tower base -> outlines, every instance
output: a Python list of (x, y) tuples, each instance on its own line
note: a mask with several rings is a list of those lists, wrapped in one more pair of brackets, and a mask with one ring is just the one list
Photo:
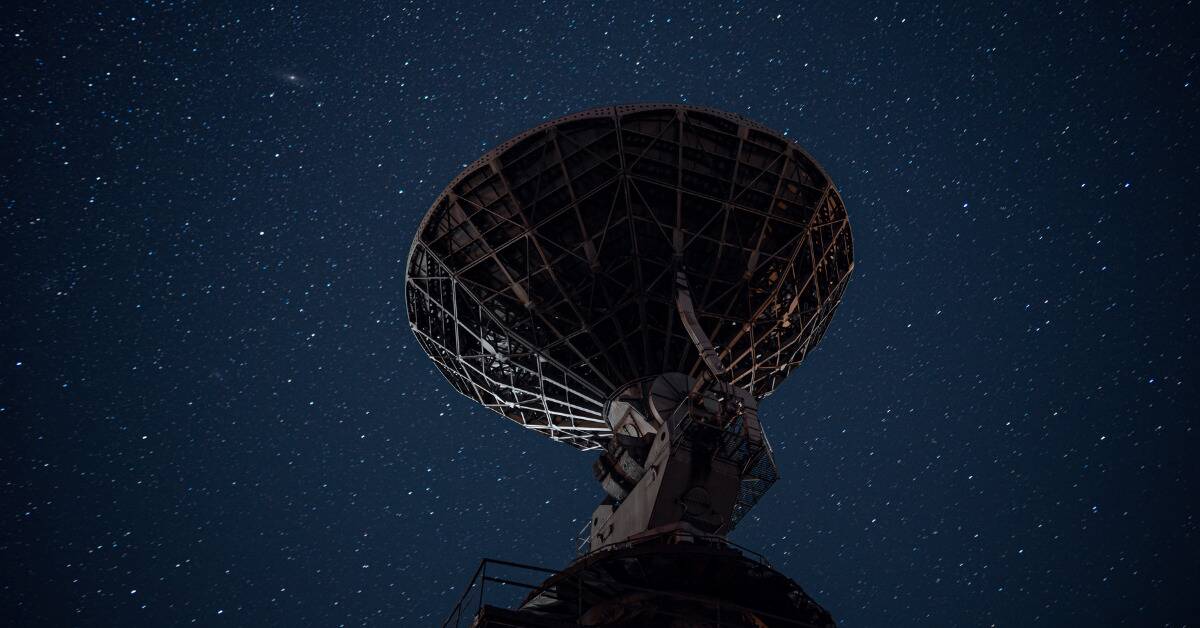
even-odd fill
[[(739, 627), (756, 628), (794, 626), (832, 628), (835, 624), (829, 613), (810, 598), (796, 583), (768, 565), (764, 559), (744, 553), (721, 537), (700, 536), (679, 528), (645, 535), (621, 545), (590, 553), (536, 585), (484, 575), (473, 616), (461, 604), (445, 625), (478, 627), (541, 628), (584, 626), (620, 628), (649, 627)], [(524, 587), (532, 590), (516, 608), (503, 608), (486, 603), (482, 586), (485, 580), (507, 587)], [(471, 597), (475, 582), (463, 599)]]

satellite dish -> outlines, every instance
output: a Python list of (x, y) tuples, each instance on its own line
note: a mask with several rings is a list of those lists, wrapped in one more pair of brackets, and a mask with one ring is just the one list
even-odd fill
[[(409, 256), (406, 289), (409, 318), (419, 342), (457, 391), (528, 428), (581, 449), (601, 449), (613, 433), (605, 414), (606, 402), (635, 381), (677, 371), (693, 378), (717, 377), (761, 399), (771, 393), (817, 344), (830, 321), (853, 267), (851, 230), (841, 197), (823, 169), (796, 143), (739, 115), (673, 103), (594, 108), (544, 123), (492, 149), (460, 173), (443, 191), (422, 221)], [(690, 309), (681, 321), (681, 284)], [(714, 357), (724, 372), (714, 374)]]

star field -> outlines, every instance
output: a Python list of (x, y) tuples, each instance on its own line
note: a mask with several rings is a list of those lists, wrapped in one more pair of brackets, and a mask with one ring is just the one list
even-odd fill
[(449, 179), (488, 148), (541, 121), (594, 106), (641, 101), (684, 102), (737, 112), (788, 134), (819, 160), (839, 187), (853, 226), (857, 269), (821, 346), (761, 408), (782, 477), (731, 538), (764, 554), (832, 613), (841, 626), (1195, 625), (1199, 521), (1196, 279), (1199, 263), (1197, 13), (1195, 3), (845, 3), (810, 7), (778, 2), (467, 3), (423, 2), (308, 5), (162, 2), (7, 6), (0, 24), (0, 134), (7, 148), (0, 173), (3, 297), (0, 379), (0, 602), (4, 625), (438, 625), (483, 556), (561, 568), (573, 557), (572, 539), (601, 497), (586, 455), (528, 432), (454, 394), (409, 333), (403, 298), (404, 263), (418, 221)]

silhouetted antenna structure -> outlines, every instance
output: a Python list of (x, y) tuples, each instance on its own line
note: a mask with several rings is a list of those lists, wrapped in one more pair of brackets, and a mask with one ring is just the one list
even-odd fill
[(853, 266), (852, 238), (843, 201), (822, 167), (792, 140), (738, 115), (672, 103), (594, 108), (541, 124), (492, 149), (457, 176), (439, 196), (420, 225), (409, 257), (406, 292), (410, 323), (421, 345), (456, 390), (523, 426), (583, 450), (603, 450), (594, 470), (607, 495), (586, 529), (585, 550), (627, 551), (635, 540), (644, 552), (645, 539), (718, 538), (729, 532), (779, 476), (757, 417), (757, 402), (774, 391), (820, 340), (841, 298)]
[(705, 371), (701, 358), (675, 312), (675, 272), (685, 272), (699, 324), (728, 366), (729, 381), (761, 398), (773, 391), (820, 339), (841, 296), (852, 265), (852, 246), (846, 210), (828, 175), (799, 146), (742, 117), (707, 109), (668, 104), (597, 108), (540, 125), (499, 146), (464, 170), (444, 191), (421, 224), (410, 258), (406, 288), (410, 317), (421, 344), (457, 390), (526, 427), (583, 449), (602, 448), (611, 431), (604, 418), (604, 402), (619, 386), (639, 378), (677, 371), (696, 377)]

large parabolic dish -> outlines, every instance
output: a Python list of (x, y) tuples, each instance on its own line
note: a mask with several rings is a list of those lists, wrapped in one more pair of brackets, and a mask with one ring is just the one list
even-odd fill
[(526, 427), (581, 449), (601, 448), (613, 433), (605, 418), (605, 403), (629, 383), (673, 371), (700, 377), (707, 367), (696, 342), (682, 323), (676, 305), (679, 272), (684, 276), (698, 323), (726, 369), (722, 378), (761, 399), (772, 392), (818, 343), (842, 295), (853, 264), (851, 231), (842, 199), (822, 167), (794, 142), (739, 115), (671, 103), (594, 108), (542, 124), (492, 149), (458, 175), (439, 196), (420, 225), (408, 261), (406, 292), (409, 319), (422, 347), (458, 391)]

